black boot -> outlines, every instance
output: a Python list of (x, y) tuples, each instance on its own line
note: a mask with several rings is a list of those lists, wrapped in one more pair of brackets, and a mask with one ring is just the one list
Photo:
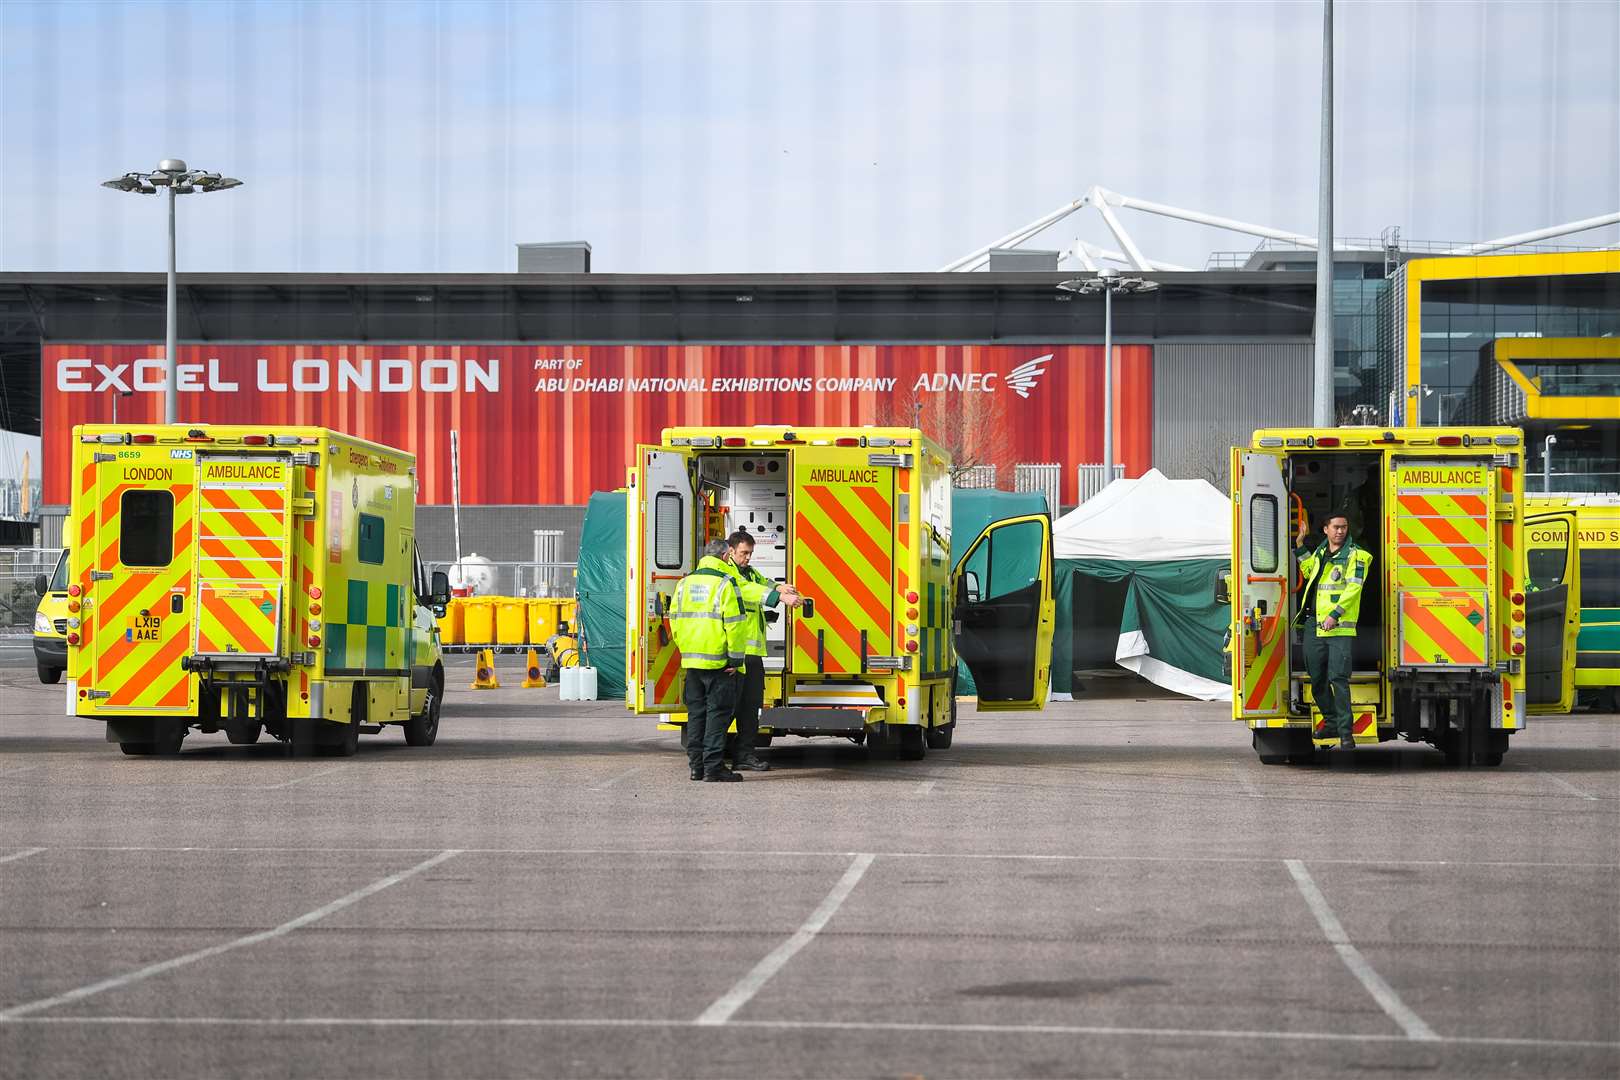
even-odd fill
[(738, 782), (743, 780), (743, 777), (737, 773), (723, 768), (715, 772), (705, 773), (702, 778), (704, 782)]
[(759, 772), (770, 771), (771, 765), (766, 761), (756, 756), (751, 755), (739, 759), (733, 767), (737, 770), (757, 771)]

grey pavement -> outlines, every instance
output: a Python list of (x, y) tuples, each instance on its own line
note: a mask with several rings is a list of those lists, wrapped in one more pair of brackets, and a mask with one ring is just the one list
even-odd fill
[(0, 656), (0, 1077), (119, 1076), (1356, 1076), (1394, 1074), (1616, 1077), (1620, 1072), (1620, 718), (1586, 715), (1540, 721), (1516, 738), (1500, 770), (1451, 771), (1427, 748), (1385, 745), (1325, 767), (1261, 767), (1224, 704), (1128, 698), (1055, 703), (1043, 714), (963, 715), (954, 747), (913, 763), (870, 759), (848, 743), (784, 741), (769, 752), (776, 769), (731, 786), (689, 783), (676, 736), (610, 702), (560, 704), (555, 689), (470, 691), (468, 665), (456, 664), (437, 747), (408, 748), (396, 730), (364, 739), (355, 759), (293, 759), (270, 741), (248, 748), (193, 734), (179, 760), (125, 759), (95, 725), (63, 716), (61, 687), (39, 687), (29, 665)]

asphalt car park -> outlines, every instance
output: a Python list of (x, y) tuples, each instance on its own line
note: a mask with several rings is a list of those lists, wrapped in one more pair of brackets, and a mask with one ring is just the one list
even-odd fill
[(729, 786), (690, 783), (675, 737), (612, 702), (560, 703), (555, 690), (471, 691), (456, 667), (436, 747), (408, 748), (397, 731), (366, 738), (354, 759), (294, 758), (270, 741), (245, 747), (194, 734), (179, 759), (126, 759), (19, 662), (0, 673), (0, 1075), (794, 1076), (1341, 1075), (1419, 1071), (1443, 1075), (1615, 1076), (1620, 1057), (1620, 718), (1582, 715), (1535, 722), (1496, 769), (1448, 771), (1428, 748), (1380, 746), (1321, 767), (1262, 767), (1223, 704), (1126, 697), (1054, 704), (1043, 714), (964, 715), (953, 747), (918, 762), (871, 760), (849, 743), (791, 741), (771, 748), (772, 771)]

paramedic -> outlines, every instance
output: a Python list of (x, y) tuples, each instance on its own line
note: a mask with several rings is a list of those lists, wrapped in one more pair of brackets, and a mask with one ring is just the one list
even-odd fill
[(750, 565), (755, 546), (753, 536), (740, 528), (728, 537), (728, 569), (739, 594), (746, 617), (746, 660), (735, 709), (736, 741), (733, 759), (737, 770), (768, 771), (771, 766), (757, 755), (755, 745), (764, 698), (764, 658), (767, 654), (765, 608), (775, 607), (779, 601), (792, 609), (802, 602), (792, 585), (774, 583)]
[(1308, 530), (1303, 520), (1296, 539), (1296, 557), (1303, 589), (1296, 624), (1304, 630), (1304, 653), (1314, 701), (1329, 731), (1338, 736), (1340, 750), (1355, 749), (1350, 687), (1352, 648), (1357, 629), (1362, 593), (1374, 557), (1350, 540), (1348, 516), (1340, 510), (1330, 513), (1324, 524), (1325, 542), (1313, 549), (1307, 548)]
[(713, 782), (740, 781), (742, 775), (724, 768), (723, 759), (726, 735), (736, 703), (740, 671), (744, 668), (747, 621), (726, 561), (727, 543), (721, 539), (709, 543), (695, 570), (678, 581), (669, 615), (685, 678), (683, 698), (687, 713), (685, 731), (691, 780)]

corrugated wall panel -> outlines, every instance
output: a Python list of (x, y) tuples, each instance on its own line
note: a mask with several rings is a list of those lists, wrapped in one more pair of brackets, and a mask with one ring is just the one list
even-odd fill
[(1205, 478), (1223, 491), (1227, 488), (1230, 446), (1247, 444), (1254, 428), (1310, 424), (1311, 418), (1312, 347), (1309, 342), (1257, 343), (1158, 344), (1153, 351), (1153, 464), (1171, 478)]

